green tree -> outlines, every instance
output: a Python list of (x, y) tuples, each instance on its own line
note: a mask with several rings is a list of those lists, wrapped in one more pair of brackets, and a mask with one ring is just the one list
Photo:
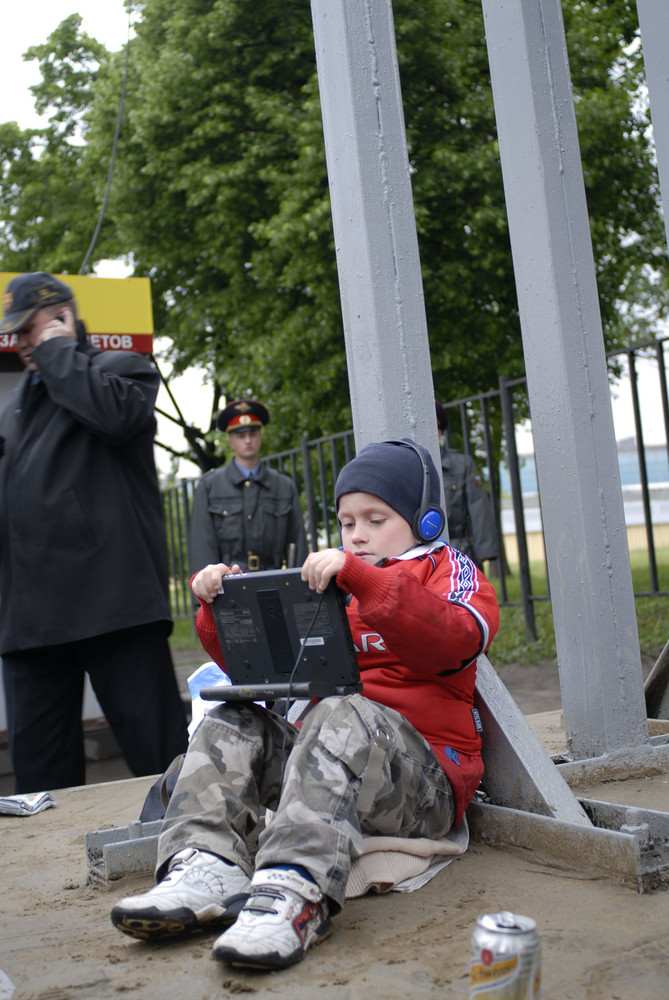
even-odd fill
[[(151, 277), (157, 330), (171, 339), (170, 357), (177, 370), (200, 365), (204, 379), (230, 396), (253, 393), (271, 405), (270, 448), (292, 445), (301, 433), (316, 436), (350, 427), (348, 388), (309, 4), (295, 0), (142, 0), (131, 46), (126, 109), (101, 252), (131, 254), (136, 273)], [(523, 374), (522, 349), (481, 10), (479, 0), (394, 0), (394, 14), (432, 360), (437, 394), (447, 400), (496, 387), (498, 376)], [(625, 1), (564, 0), (564, 8), (605, 335), (608, 347), (646, 334), (666, 300), (666, 247), (642, 87), (643, 77), (635, 4)], [(124, 68), (123, 52), (109, 56), (90, 47), (92, 62), (71, 18), (54, 68), (47, 57), (57, 40), (53, 35), (41, 53), (44, 82), (39, 98), (61, 115), (51, 127), (75, 121), (86, 143), (53, 167), (56, 175), (92, 193), (76, 218), (81, 258), (95, 222), (91, 199), (99, 206)], [(15, 186), (0, 185), (0, 219), (5, 227), (13, 199), (20, 209), (42, 162), (30, 153), (30, 136), (0, 131), (3, 158)], [(42, 267), (61, 244), (54, 227), (48, 233), (31, 207), (27, 226), (6, 231), (3, 264), (25, 244)], [(208, 462), (216, 449), (199, 438)], [(69, 134), (59, 144), (73, 146)]]
[[(92, 103), (95, 84), (100, 68), (110, 58), (105, 47), (81, 31), (81, 17), (73, 15), (61, 23), (44, 44), (29, 49), (25, 57), (39, 62), (42, 81), (33, 88), (36, 110), (48, 119), (45, 127), (22, 130), (13, 122), (0, 125), (0, 253), (3, 269), (17, 271), (43, 269), (77, 274), (94, 229), (99, 192), (97, 164), (92, 163), (87, 148), (88, 126), (86, 115)], [(108, 254), (120, 252), (108, 222), (98, 248)]]
[(132, 60), (138, 91), (132, 91), (114, 212), (132, 248), (137, 269), (152, 276), (158, 327), (173, 337), (176, 368), (196, 363), (212, 372), (229, 397), (254, 392), (272, 406), (275, 445), (294, 441), (298, 431), (335, 430), (350, 423), (342, 334), (309, 9), (304, 3), (276, 2), (216, 3), (188, 0), (176, 13), (172, 3), (145, 3)]

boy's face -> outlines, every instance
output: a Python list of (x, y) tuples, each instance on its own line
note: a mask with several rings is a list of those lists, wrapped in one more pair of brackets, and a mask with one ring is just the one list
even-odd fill
[(383, 559), (399, 556), (418, 543), (407, 521), (383, 500), (374, 495), (362, 492), (346, 493), (340, 498), (338, 512), (344, 549), (372, 564), (376, 564)]

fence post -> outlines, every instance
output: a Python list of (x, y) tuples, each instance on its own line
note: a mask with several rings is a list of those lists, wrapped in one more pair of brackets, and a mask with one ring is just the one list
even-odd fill
[(494, 451), (491, 432), (488, 398), (484, 396), (480, 400), (483, 434), (486, 454), (489, 494), (497, 537), (498, 549), (497, 569), (499, 578), (501, 602), (506, 603), (507, 599), (506, 577), (508, 570), (501, 521), (501, 514), (499, 470)]
[(190, 589), (190, 557), (188, 539), (192, 501), (196, 483), (190, 479), (181, 479), (179, 489), (184, 516), (183, 520), (184, 542), (186, 557), (186, 564), (185, 571), (182, 575), (182, 586), (184, 598), (185, 615), (191, 617), (193, 624), (193, 635), (195, 632), (193, 610), (198, 604)]
[(658, 365), (658, 372), (663, 416), (666, 448), (669, 456), (669, 396), (667, 388), (666, 365), (664, 346), (664, 341), (656, 340), (653, 344)]
[(628, 368), (634, 416), (637, 454), (638, 458), (648, 553), (651, 591), (655, 594), (659, 591), (659, 582), (654, 541), (646, 458), (637, 381), (636, 366), (635, 362), (636, 356), (635, 350), (632, 348), (627, 350)]
[(318, 524), (311, 466), (310, 461), (309, 445), (307, 435), (302, 435), (300, 444), (303, 466), (303, 477), (306, 500), (308, 527), (308, 532), (312, 551), (317, 551), (318, 547)]
[(525, 620), (526, 636), (528, 642), (537, 640), (536, 624), (532, 599), (531, 579), (529, 567), (529, 559), (525, 527), (521, 485), (515, 435), (515, 426), (511, 394), (506, 377), (500, 377), (499, 381), (502, 418), (507, 447), (507, 456), (513, 503), (515, 526), (519, 557), (519, 575), (521, 591), (521, 601)]

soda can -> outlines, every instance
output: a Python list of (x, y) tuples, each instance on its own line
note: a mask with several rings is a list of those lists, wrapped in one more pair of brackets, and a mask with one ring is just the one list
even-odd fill
[(529, 917), (503, 911), (498, 913), (484, 914), (478, 917), (471, 939), (470, 981), (469, 997), (478, 1000), (540, 1000), (540, 944), (535, 921)]

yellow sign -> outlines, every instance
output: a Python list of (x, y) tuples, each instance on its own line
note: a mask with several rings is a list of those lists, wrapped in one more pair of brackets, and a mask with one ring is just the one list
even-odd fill
[[(149, 278), (103, 278), (91, 276), (56, 274), (56, 277), (70, 287), (76, 300), (78, 315), (85, 322), (89, 338), (95, 347), (107, 350), (128, 350), (149, 354), (152, 350), (153, 330), (153, 320)], [(15, 335), (2, 335), (0, 339), (0, 351), (14, 351)], [(0, 290), (4, 290), (11, 279), (18, 276), (18, 272), (0, 272)]]

